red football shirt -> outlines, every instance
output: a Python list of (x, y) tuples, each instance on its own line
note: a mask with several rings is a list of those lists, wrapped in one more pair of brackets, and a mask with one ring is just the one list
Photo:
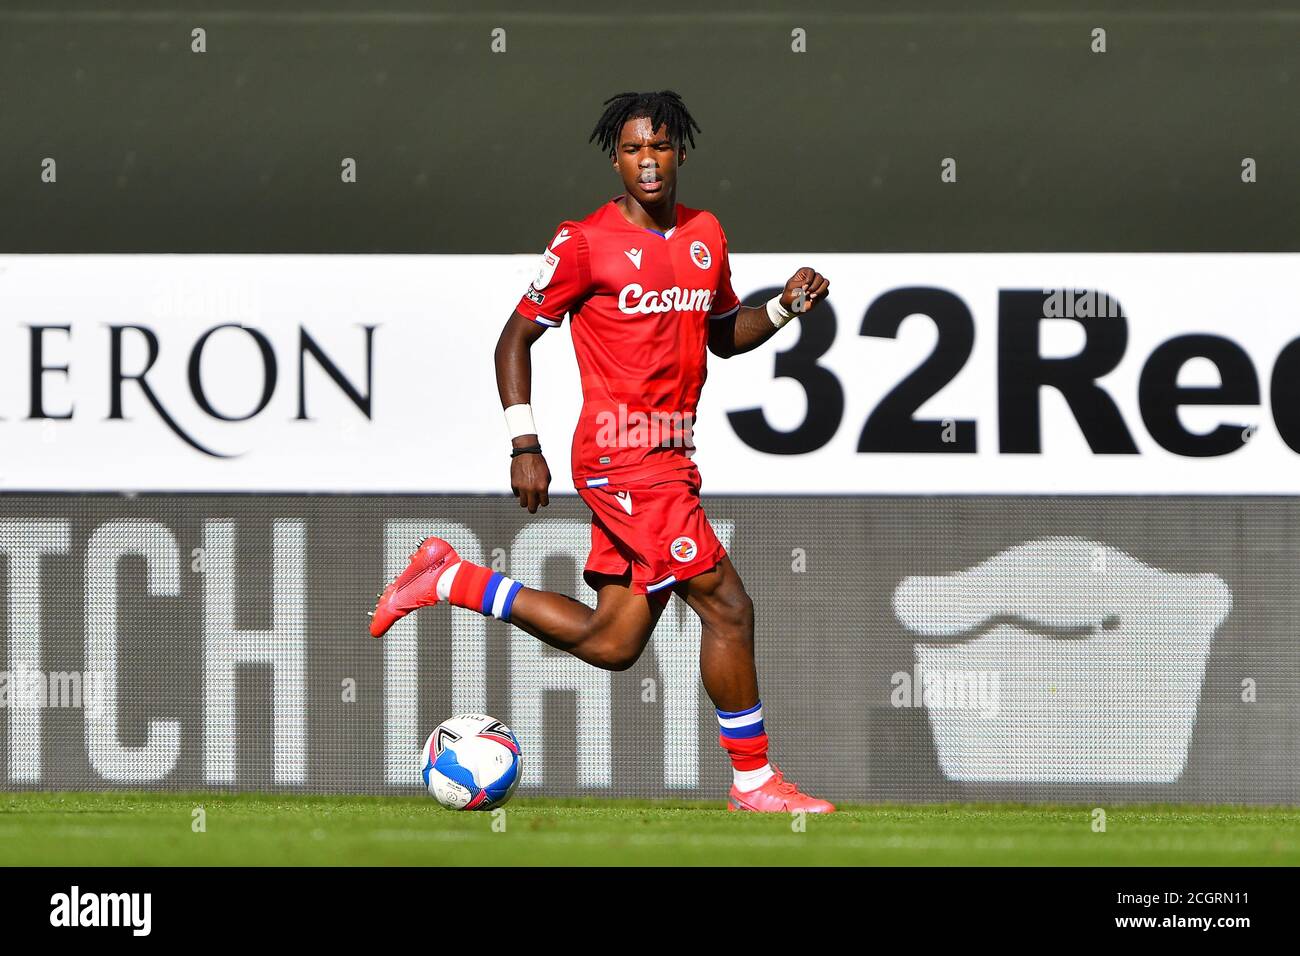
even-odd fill
[(536, 276), (516, 307), (523, 316), (548, 327), (559, 326), (567, 313), (585, 398), (572, 444), (572, 472), (576, 486), (596, 487), (609, 481), (640, 478), (685, 466), (693, 450), (691, 430), (705, 377), (708, 321), (733, 316), (741, 306), (732, 288), (726, 237), (714, 214), (677, 204), (675, 226), (664, 233), (635, 225), (624, 217), (620, 195), (582, 220), (562, 222), (545, 252)]

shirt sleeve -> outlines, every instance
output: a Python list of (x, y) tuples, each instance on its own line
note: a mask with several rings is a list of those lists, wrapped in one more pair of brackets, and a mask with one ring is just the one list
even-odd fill
[(722, 248), (718, 283), (709, 317), (711, 319), (725, 319), (734, 316), (738, 311), (741, 304), (733, 289), (732, 282), (728, 248), (725, 234), (719, 226)]
[(590, 261), (587, 240), (580, 227), (571, 221), (561, 224), (552, 240), (543, 253), (533, 280), (520, 299), (516, 308), (520, 314), (545, 327), (558, 327), (565, 315), (576, 308), (587, 295), (591, 284)]

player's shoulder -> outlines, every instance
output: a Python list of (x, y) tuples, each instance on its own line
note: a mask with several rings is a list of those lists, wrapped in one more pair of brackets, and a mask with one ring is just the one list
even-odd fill
[(626, 228), (626, 223), (617, 201), (619, 197), (615, 197), (603, 203), (580, 220), (575, 220), (568, 224), (588, 241), (623, 232)]
[(617, 201), (619, 197), (615, 197), (602, 203), (581, 219), (572, 220), (566, 223), (575, 227), (588, 234), (604, 229), (609, 229), (625, 223)]
[(577, 223), (585, 229), (594, 229), (609, 225), (612, 216), (622, 217), (616, 201), (618, 197), (614, 197), (602, 203)]
[(571, 248), (575, 248), (586, 244), (586, 233), (584, 229), (584, 220), (564, 220), (556, 227), (553, 237), (546, 248), (550, 251), (559, 253), (561, 247), (573, 240)]
[(690, 207), (678, 204), (678, 230), (685, 232), (688, 228), (715, 233), (720, 236), (725, 236), (720, 220), (712, 211)]
[(592, 240), (610, 227), (608, 219), (610, 212), (618, 213), (611, 202), (607, 202), (580, 219), (566, 219), (556, 227), (553, 238), (548, 248), (554, 251), (558, 251), (557, 247), (574, 240), (572, 247), (588, 247)]

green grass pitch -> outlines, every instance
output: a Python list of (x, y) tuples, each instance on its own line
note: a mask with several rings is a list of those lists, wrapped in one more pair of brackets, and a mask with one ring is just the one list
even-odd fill
[[(253, 794), (91, 793), (0, 793), (0, 863), (11, 865), (758, 865), (1300, 865), (1300, 809), (1137, 805), (1107, 807), (1106, 833), (1093, 832), (1090, 807), (1037, 805), (852, 805), (829, 817), (807, 816), (803, 833), (785, 816), (728, 813), (714, 804), (617, 800), (551, 800), (520, 797), (506, 807), (503, 820), (486, 813), (449, 813), (425, 797), (397, 798)], [(195, 812), (203, 807), (206, 832), (194, 832)]]

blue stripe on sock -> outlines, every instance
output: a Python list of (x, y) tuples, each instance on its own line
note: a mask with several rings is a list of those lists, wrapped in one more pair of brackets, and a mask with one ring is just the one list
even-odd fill
[(754, 713), (760, 709), (762, 705), (761, 700), (750, 708), (735, 712), (729, 712), (718, 709), (716, 711), (719, 718), (724, 718), (729, 719), (748, 715)]
[(497, 590), (504, 576), (498, 572), (493, 572), (487, 583), (480, 609), (481, 614), (490, 615), (491, 613)]
[(517, 581), (512, 581), (503, 605), (500, 620), (509, 621), (512, 607), (515, 599), (517, 595), (522, 588), (522, 584)]
[(720, 727), (720, 732), (722, 736), (734, 739), (744, 739), (756, 737), (765, 733), (763, 720), (754, 724), (742, 727)]

